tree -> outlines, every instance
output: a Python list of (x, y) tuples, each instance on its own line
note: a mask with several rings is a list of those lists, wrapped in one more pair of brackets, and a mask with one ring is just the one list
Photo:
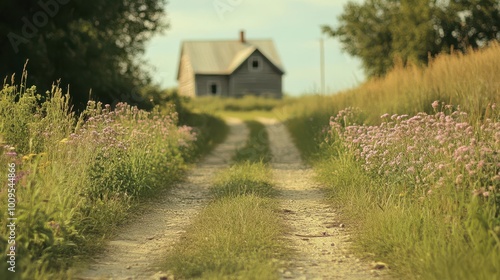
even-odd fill
[(381, 57), (390, 57), (392, 48), (392, 34), (390, 30), (394, 7), (390, 4), (394, 1), (386, 0), (371, 0), (363, 4), (349, 2), (344, 9), (344, 13), (340, 15), (339, 20), (341, 24), (337, 29), (333, 29), (327, 26), (323, 26), (323, 32), (335, 37), (338, 37), (344, 48), (350, 55), (360, 57), (362, 60), (363, 66), (368, 76), (377, 76), (384, 72), (391, 64), (391, 60), (381, 59)]
[[(393, 35), (393, 41), (391, 45), (391, 53), (388, 57), (388, 63), (392, 63), (395, 60), (399, 60), (405, 65), (408, 63), (419, 64), (428, 62), (428, 53), (437, 54), (440, 50), (435, 43), (437, 32), (434, 27), (433, 17), (436, 11), (428, 1), (423, 1), (401, 0), (398, 7), (398, 11), (395, 12), (392, 19), (394, 22), (391, 26), (390, 30)], [(389, 64), (389, 67), (385, 69), (383, 73), (393, 65)]]
[(451, 0), (448, 5), (442, 5), (443, 13), (448, 10), (448, 15), (444, 17), (449, 21), (444, 24), (449, 28), (446, 31), (450, 36), (449, 40), (457, 49), (465, 51), (468, 47), (477, 48), (483, 46), (490, 40), (500, 40), (500, 1), (496, 0)]
[(5, 77), (14, 73), (21, 73), (27, 58), (28, 60), (29, 83), (48, 90), (53, 82), (60, 79), (61, 86), (69, 86), (74, 105), (81, 108), (86, 105), (91, 90), (93, 98), (108, 103), (123, 101), (139, 104), (144, 102), (139, 93), (141, 88), (150, 82), (149, 74), (145, 70), (140, 56), (144, 51), (145, 43), (152, 35), (165, 29), (169, 25), (163, 21), (165, 14), (165, 0), (117, 0), (97, 1), (71, 0), (19, 0), (0, 2), (0, 75)]
[(452, 48), (466, 53), (469, 47), (476, 48), (484, 46), (491, 40), (500, 40), (500, 3), (496, 0), (425, 0), (421, 1), (409, 0), (368, 0), (361, 4), (351, 3), (346, 4), (343, 14), (338, 17), (340, 23), (338, 27), (322, 26), (323, 32), (331, 36), (339, 38), (344, 50), (350, 54), (361, 58), (365, 71), (369, 77), (382, 76), (393, 67), (395, 61), (400, 61), (404, 64), (410, 63), (419, 64), (426, 64), (430, 56), (434, 56), (443, 51), (448, 51)]

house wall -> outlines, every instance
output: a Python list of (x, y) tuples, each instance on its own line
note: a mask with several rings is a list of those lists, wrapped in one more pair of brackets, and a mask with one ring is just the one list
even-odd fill
[(196, 96), (195, 87), (195, 75), (190, 63), (189, 58), (185, 53), (181, 57), (179, 69), (179, 77), (178, 82), (179, 84), (178, 89), (179, 95), (183, 96), (194, 97)]
[[(282, 98), (282, 74), (275, 68), (271, 62), (264, 57), (261, 53), (257, 51), (241, 64), (239, 68), (235, 70), (229, 78), (229, 91), (231, 96), (238, 97), (248, 94), (253, 94), (259, 96), (265, 96), (278, 98)], [(259, 71), (252, 71), (249, 66), (249, 62), (254, 56), (261, 57), (262, 67)]]
[(205, 75), (199, 74), (195, 76), (196, 82), (196, 96), (203, 96), (212, 95), (209, 91), (209, 84), (212, 82), (218, 82), (219, 85), (220, 83), (220, 92), (217, 96), (228, 96), (228, 76), (224, 75)]

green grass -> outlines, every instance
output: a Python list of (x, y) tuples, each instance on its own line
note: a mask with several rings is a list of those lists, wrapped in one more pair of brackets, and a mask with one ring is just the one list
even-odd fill
[(216, 115), (223, 118), (227, 118), (229, 117), (236, 118), (244, 120), (254, 120), (259, 117), (270, 118), (283, 119), (283, 116), (282, 116), (278, 114), (274, 111), (268, 111), (255, 110), (251, 111), (214, 111), (214, 115)]
[(190, 279), (279, 279), (278, 269), (279, 265), (278, 259), (282, 259), (286, 253), (283, 238), (284, 229), (282, 222), (277, 214), (277, 202), (270, 197), (273, 193), (269, 169), (261, 163), (247, 163), (235, 166), (220, 173), (213, 186), (212, 191), (214, 199), (199, 215), (188, 229), (184, 237), (175, 247), (168, 257), (165, 265), (177, 278)]
[(230, 198), (224, 198), (210, 204), (198, 217), (193, 223), (185, 237), (175, 248), (166, 265), (172, 271), (176, 278), (187, 279), (199, 278), (204, 279), (278, 279), (277, 264), (273, 259), (279, 257), (276, 252), (280, 250), (280, 243), (279, 239), (282, 233), (278, 226), (280, 222), (275, 213), (276, 206), (269, 200), (250, 195)]
[(261, 163), (244, 162), (232, 166), (227, 171), (220, 174), (219, 175), (211, 189), (212, 194), (216, 199), (224, 197), (235, 197), (243, 195), (255, 195), (261, 197), (272, 197), (277, 194), (269, 179), (271, 175), (268, 167)]
[(244, 122), (249, 129), (249, 138), (246, 143), (245, 146), (237, 150), (235, 155), (233, 159), (236, 162), (243, 162), (247, 161), (252, 162), (259, 162), (268, 163), (271, 159), (271, 154), (269, 144), (269, 140), (268, 133), (265, 126), (261, 123), (253, 120), (249, 120)]
[(320, 144), (322, 139), (322, 130), (328, 123), (329, 116), (325, 113), (312, 113), (315, 111), (312, 111), (306, 115), (292, 117), (285, 121), (287, 128), (292, 134), (294, 144), (296, 145), (300, 152), (303, 160), (310, 163), (321, 154)]
[(172, 89), (162, 90), (152, 89), (150, 98), (162, 105), (160, 107), (162, 112), (167, 113), (175, 110), (178, 114), (178, 124), (193, 127), (197, 137), (192, 149), (189, 153), (186, 152), (182, 155), (190, 162), (197, 160), (201, 156), (208, 154), (216, 145), (224, 141), (229, 131), (229, 128), (222, 117), (217, 116), (209, 110), (199, 110), (191, 106), (189, 98), (179, 96), (176, 89)]
[(248, 95), (241, 98), (229, 98), (213, 97), (209, 96), (205, 97), (199, 97), (190, 99), (185, 103), (188, 108), (193, 109), (197, 109), (204, 108), (201, 110), (214, 111), (247, 112), (252, 111), (271, 111), (276, 107), (284, 102), (290, 101), (287, 97), (284, 100), (271, 98), (257, 97)]

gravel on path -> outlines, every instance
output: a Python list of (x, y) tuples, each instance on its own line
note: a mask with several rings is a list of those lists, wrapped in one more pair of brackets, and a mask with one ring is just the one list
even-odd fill
[(292, 141), (291, 137), (286, 128), (282, 123), (274, 119), (259, 118), (258, 120), (265, 124), (269, 134), (271, 150), (273, 156), (271, 161), (273, 172), (274, 180), (281, 194), (279, 198), (282, 216), (289, 229), (285, 238), (289, 240), (294, 254), (292, 260), (288, 263), (287, 268), (280, 271), (283, 279), (371, 279), (378, 278), (382, 273), (373, 269), (373, 265), (357, 258), (350, 252), (350, 236), (346, 229), (350, 225), (344, 225), (341, 218), (329, 202), (325, 198), (324, 193), (314, 179), (314, 171), (302, 162), (300, 154)]

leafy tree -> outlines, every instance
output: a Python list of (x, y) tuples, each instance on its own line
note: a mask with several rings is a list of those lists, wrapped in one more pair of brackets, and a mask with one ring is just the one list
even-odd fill
[[(394, 22), (391, 26), (390, 31), (393, 35), (393, 41), (391, 45), (391, 52), (387, 60), (400, 59), (403, 64), (410, 62), (415, 64), (428, 63), (428, 53), (437, 54), (440, 50), (434, 42), (437, 36), (434, 26), (433, 17), (435, 12), (432, 6), (426, 1), (401, 0), (398, 7), (398, 12), (396, 10), (392, 19)], [(388, 66), (380, 73), (384, 73), (387, 69), (391, 67), (393, 61), (388, 61)]]
[(392, 34), (390, 30), (394, 7), (391, 7), (391, 1), (385, 0), (371, 0), (363, 4), (359, 4), (354, 2), (349, 2), (344, 9), (344, 13), (340, 15), (339, 20), (341, 24), (337, 29), (333, 29), (327, 26), (323, 26), (323, 31), (333, 36), (338, 37), (343, 45), (345, 50), (351, 55), (361, 57), (364, 68), (369, 76), (375, 76), (382, 72), (389, 67), (391, 62), (385, 59), (380, 59), (380, 57), (386, 57), (390, 56), (392, 48)]
[(322, 26), (323, 32), (331, 36), (339, 38), (344, 50), (350, 54), (361, 58), (367, 75), (371, 77), (383, 75), (394, 66), (395, 61), (401, 61), (404, 65), (410, 62), (416, 64), (427, 63), (430, 56), (434, 56), (443, 51), (448, 51), (452, 48), (466, 53), (469, 47), (476, 48), (484, 46), (491, 40), (500, 40), (500, 2), (496, 0), (424, 0), (420, 1), (410, 0), (368, 0), (363, 3), (348, 3), (345, 7), (344, 11), (338, 18), (340, 23), (338, 27)]
[(487, 41), (495, 39), (500, 41), (500, 1), (496, 0), (451, 0), (448, 5), (442, 5), (443, 14), (448, 11), (449, 15), (444, 17), (449, 21), (445, 23), (448, 29), (443, 30), (450, 35), (449, 41), (458, 49), (465, 50), (469, 47), (476, 48), (484, 46)]
[(140, 96), (140, 89), (151, 81), (149, 75), (145, 70), (140, 56), (144, 51), (145, 43), (152, 35), (165, 29), (169, 25), (163, 21), (165, 14), (165, 0), (118, 0), (96, 1), (72, 0), (17, 0), (17, 1), (0, 1), (0, 75), (5, 77), (14, 73), (21, 73), (26, 60), (28, 59), (29, 83), (34, 84), (43, 89), (48, 89), (55, 80), (60, 79), (61, 85), (71, 87), (72, 102), (78, 107), (84, 107), (91, 91), (93, 98), (108, 103), (126, 101), (140, 105), (145, 99)]

